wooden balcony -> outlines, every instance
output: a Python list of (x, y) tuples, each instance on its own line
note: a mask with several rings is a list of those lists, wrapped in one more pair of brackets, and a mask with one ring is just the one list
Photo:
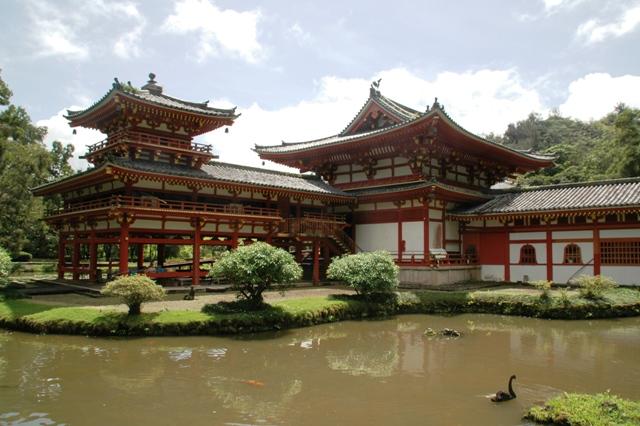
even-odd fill
[(221, 204), (185, 201), (163, 200), (156, 197), (146, 196), (128, 196), (118, 195), (105, 198), (72, 204), (48, 217), (49, 220), (72, 215), (112, 210), (138, 210), (148, 212), (159, 212), (184, 213), (188, 216), (199, 215), (212, 215), (248, 218), (259, 218), (263, 221), (280, 221), (281, 218), (277, 209), (248, 206), (237, 204)]
[(280, 224), (279, 235), (283, 236), (303, 238), (305, 237), (312, 238), (330, 238), (341, 248), (343, 252), (354, 252), (356, 247), (355, 242), (343, 231), (347, 224), (344, 216), (340, 215), (318, 214), (305, 213), (302, 218), (289, 218)]

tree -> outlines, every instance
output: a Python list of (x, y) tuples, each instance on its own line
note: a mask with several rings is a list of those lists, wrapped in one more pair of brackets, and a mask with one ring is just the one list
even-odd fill
[(398, 277), (399, 269), (389, 252), (381, 251), (366, 252), (334, 258), (327, 270), (327, 277), (331, 279), (342, 281), (354, 289), (358, 294), (365, 295), (369, 295), (375, 293), (387, 293), (395, 290), (398, 284)]
[(9, 281), (9, 276), (11, 272), (12, 266), (11, 258), (8, 252), (4, 248), (0, 247), (0, 287), (5, 286)]
[(616, 115), (614, 123), (615, 131), (615, 144), (619, 151), (616, 162), (612, 165), (612, 172), (621, 177), (631, 177), (640, 176), (640, 110), (627, 107), (623, 104), (616, 106)]
[(141, 312), (141, 307), (142, 303), (146, 302), (163, 300), (165, 296), (165, 290), (148, 277), (143, 275), (138, 275), (134, 276), (124, 276), (108, 283), (103, 289), (101, 293), (107, 296), (120, 297), (129, 308), (128, 315), (139, 315)]
[(63, 177), (72, 173), (69, 161), (73, 154), (72, 145), (63, 146), (60, 142), (54, 142), (52, 150), (48, 151), (43, 141), (48, 129), (33, 125), (27, 111), (23, 108), (10, 104), (11, 91), (0, 77), (0, 105), (8, 105), (0, 114), (0, 203), (3, 207), (0, 211), (0, 244), (15, 254), (25, 249), (39, 257), (55, 257), (55, 233), (41, 220), (46, 209), (55, 209), (62, 202), (58, 197), (45, 201), (32, 195), (31, 189), (52, 179)]
[(218, 261), (211, 268), (210, 275), (228, 280), (232, 285), (232, 289), (238, 293), (238, 297), (242, 297), (255, 307), (260, 307), (263, 303), (263, 292), (268, 289), (274, 288), (284, 291), (287, 285), (302, 278), (302, 270), (291, 254), (284, 250), (262, 242), (258, 242), (245, 246), (241, 246), (233, 251), (224, 253)]

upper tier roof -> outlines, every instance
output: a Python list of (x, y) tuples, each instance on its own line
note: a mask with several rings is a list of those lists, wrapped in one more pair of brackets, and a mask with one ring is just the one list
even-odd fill
[(553, 185), (497, 191), (494, 199), (477, 206), (456, 212), (453, 216), (479, 216), (551, 211), (632, 207), (640, 207), (640, 178), (621, 179)]
[(70, 120), (72, 125), (76, 125), (76, 122), (81, 120), (106, 105), (117, 96), (133, 99), (147, 104), (182, 112), (205, 116), (233, 120), (240, 115), (235, 113), (236, 107), (229, 109), (216, 108), (208, 106), (208, 101), (198, 103), (181, 100), (167, 95), (163, 93), (163, 88), (154, 80), (156, 75), (152, 73), (148, 75), (150, 79), (145, 85), (140, 88), (133, 87), (130, 82), (121, 83), (116, 77), (111, 89), (99, 100), (87, 109), (78, 111), (68, 110), (66, 118)]
[[(383, 96), (372, 86), (370, 96), (356, 116), (340, 134), (313, 140), (296, 142), (283, 142), (279, 145), (255, 145), (254, 150), (260, 155), (274, 161), (282, 157), (300, 153), (307, 153), (321, 149), (342, 145), (348, 146), (371, 138), (392, 133), (397, 131), (432, 119), (437, 116), (450, 126), (454, 131), (475, 142), (490, 148), (507, 153), (514, 154), (518, 157), (536, 162), (551, 162), (553, 157), (536, 154), (531, 152), (513, 149), (486, 139), (472, 133), (465, 129), (457, 123), (444, 111), (444, 107), (436, 99), (433, 105), (423, 113), (415, 110)], [(395, 117), (396, 123), (384, 127), (358, 133), (353, 132), (361, 122), (365, 113), (374, 104)]]

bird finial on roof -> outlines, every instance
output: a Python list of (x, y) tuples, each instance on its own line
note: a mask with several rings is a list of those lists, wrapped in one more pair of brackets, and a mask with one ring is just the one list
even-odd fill
[(372, 82), (370, 88), (370, 96), (373, 97), (380, 96), (379, 85), (380, 87), (381, 78), (377, 80)]
[(431, 108), (433, 109), (434, 108), (443, 109), (441, 105), (438, 101), (438, 99), (439, 98), (435, 97), (434, 102)]

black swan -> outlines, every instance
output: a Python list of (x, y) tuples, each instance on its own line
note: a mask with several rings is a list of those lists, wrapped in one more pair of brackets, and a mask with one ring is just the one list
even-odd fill
[(188, 294), (183, 297), (184, 300), (194, 300), (195, 298), (195, 290), (193, 286), (191, 286)]
[(499, 391), (495, 394), (496, 395), (491, 397), (491, 401), (496, 402), (501, 402), (510, 400), (516, 398), (516, 394), (513, 389), (512, 384), (513, 380), (516, 379), (516, 375), (512, 375), (509, 380), (508, 385), (508, 393), (507, 393), (503, 391)]

